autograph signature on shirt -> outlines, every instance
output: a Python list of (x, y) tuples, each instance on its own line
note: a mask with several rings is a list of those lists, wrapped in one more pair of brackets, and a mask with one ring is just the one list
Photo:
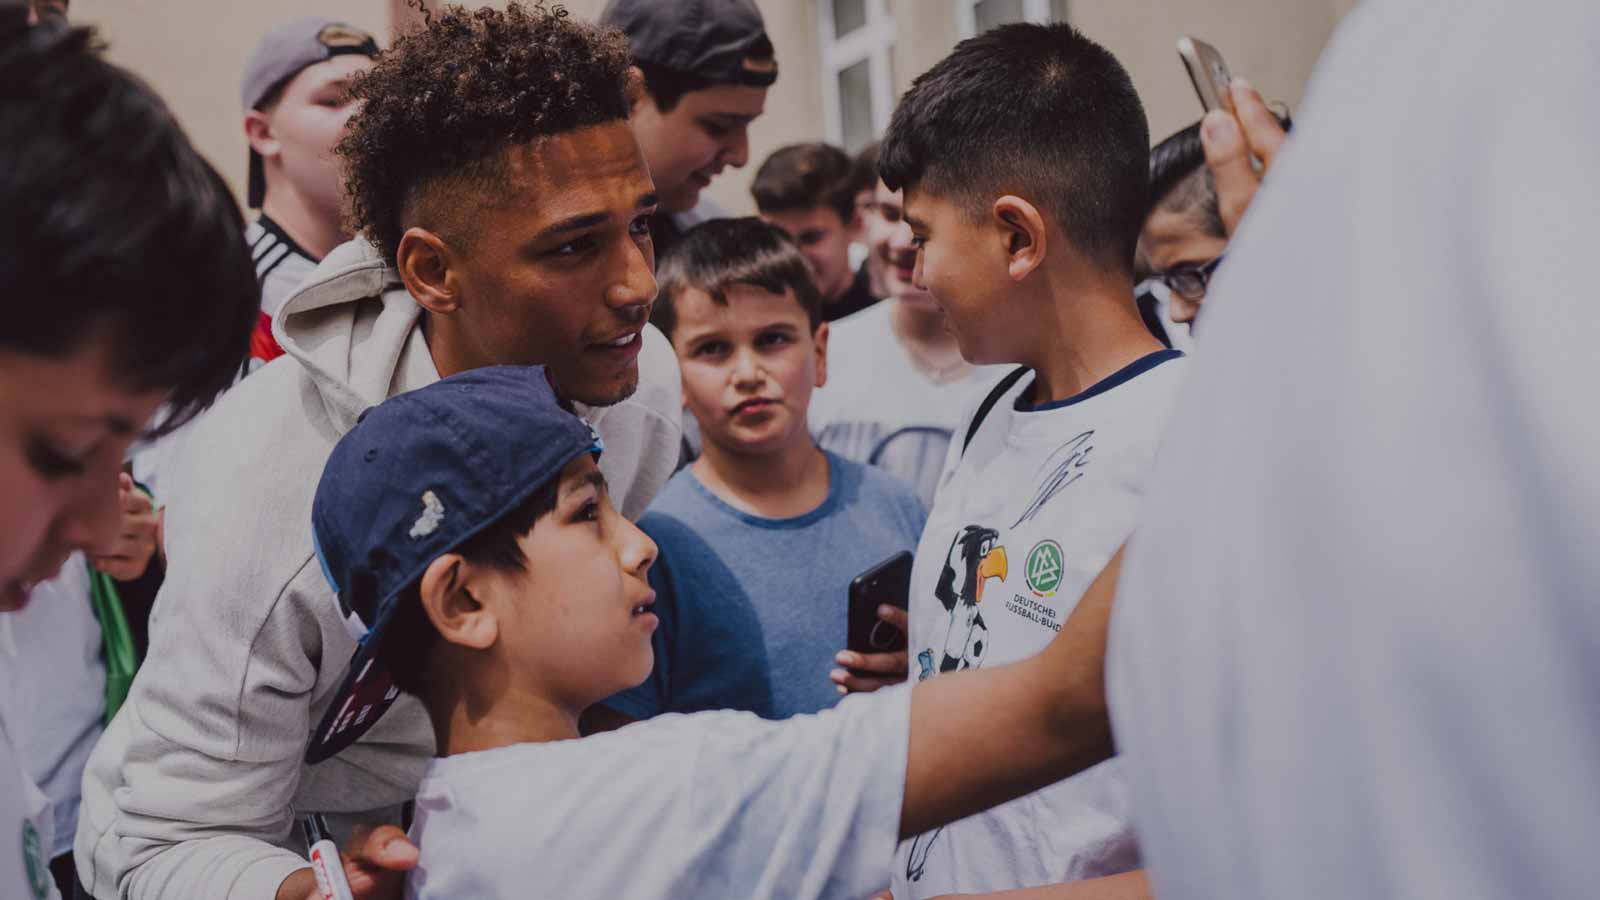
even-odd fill
[(1059, 457), (1065, 456), (1047, 475), (1039, 487), (1033, 499), (1021, 516), (1011, 527), (1015, 528), (1035, 517), (1049, 502), (1068, 486), (1083, 476), (1083, 470), (1088, 467), (1093, 446), (1090, 442), (1094, 434), (1093, 429), (1077, 435), (1053, 453), (1045, 460), (1044, 467), (1048, 467)]

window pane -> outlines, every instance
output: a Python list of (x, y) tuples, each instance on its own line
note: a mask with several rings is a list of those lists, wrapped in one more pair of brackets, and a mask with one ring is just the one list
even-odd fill
[(838, 78), (844, 149), (849, 153), (855, 153), (873, 138), (870, 72), (868, 60), (862, 60), (839, 72)]
[(835, 37), (841, 37), (865, 25), (867, 20), (866, 0), (831, 0), (835, 33)]
[(974, 7), (976, 31), (980, 34), (1000, 25), (1024, 20), (1023, 0), (979, 0)]

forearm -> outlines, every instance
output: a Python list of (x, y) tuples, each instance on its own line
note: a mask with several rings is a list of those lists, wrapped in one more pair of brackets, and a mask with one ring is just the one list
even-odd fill
[(1152, 896), (1144, 869), (1112, 876), (1074, 881), (1052, 885), (1003, 891), (978, 895), (950, 895), (936, 900), (954, 900), (958, 897), (987, 900), (1149, 900)]
[(905, 793), (902, 808), (901, 837), (909, 837), (1030, 793), (1101, 762), (1113, 753), (1104, 686), (1104, 662), (1106, 633), (1121, 557), (1120, 550), (1085, 594), (1050, 645), (1036, 657), (1008, 666), (943, 675), (914, 688)]

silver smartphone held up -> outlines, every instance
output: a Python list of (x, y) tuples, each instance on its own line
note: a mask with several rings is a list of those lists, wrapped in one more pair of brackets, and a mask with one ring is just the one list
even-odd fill
[(1231, 74), (1220, 52), (1204, 41), (1183, 35), (1177, 42), (1177, 49), (1205, 111), (1222, 109), (1230, 113), (1234, 112), (1229, 89)]

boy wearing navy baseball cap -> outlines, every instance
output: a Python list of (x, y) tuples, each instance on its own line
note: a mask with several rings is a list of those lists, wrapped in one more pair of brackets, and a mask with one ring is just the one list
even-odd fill
[(646, 579), (657, 548), (613, 509), (595, 461), (600, 451), (592, 429), (557, 402), (542, 368), (498, 367), (470, 371), (372, 407), (334, 449), (318, 487), (312, 515), (319, 557), (348, 615), (366, 629), (345, 682), (312, 739), (307, 760), (323, 760), (358, 738), (403, 690), (421, 698), (435, 727), (438, 753), (420, 785), (412, 834), (422, 853), (407, 887), (407, 897), (523, 898), (534, 883), (542, 894), (572, 898), (773, 897), (861, 899), (886, 886), (895, 841), (1016, 797), (1090, 766), (1111, 752), (1101, 681), (1109, 592), (1097, 583), (1050, 647), (1033, 660), (853, 697), (830, 711), (776, 722), (732, 711), (666, 716), (579, 740), (578, 718), (586, 706), (645, 679), (652, 665), (653, 597)]

